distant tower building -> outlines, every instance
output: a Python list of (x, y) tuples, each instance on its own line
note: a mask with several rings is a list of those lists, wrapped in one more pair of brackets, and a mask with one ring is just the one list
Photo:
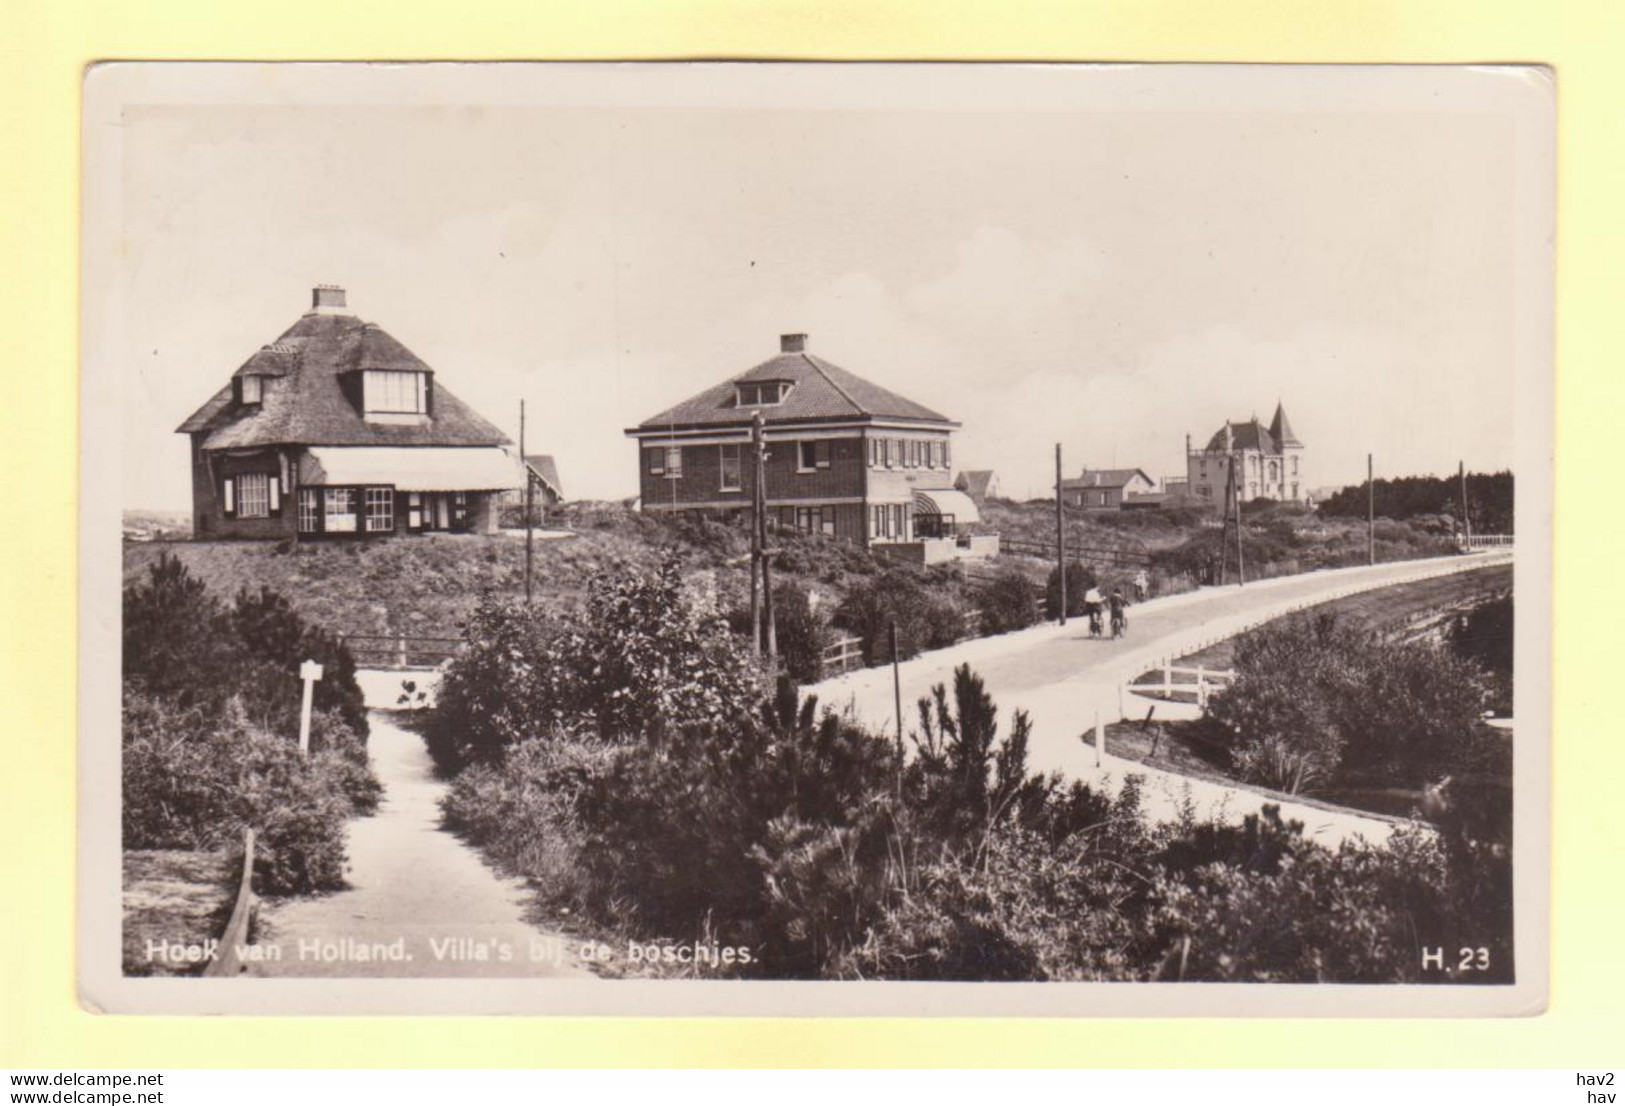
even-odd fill
[(1244, 501), (1262, 498), (1284, 501), (1308, 502), (1310, 498), (1303, 443), (1297, 438), (1279, 401), (1273, 419), (1266, 429), (1255, 416), (1247, 422), (1226, 422), (1210, 439), (1205, 449), (1193, 450), (1188, 435), (1186, 446), (1189, 495), (1198, 503), (1222, 505), (1232, 462), (1237, 466), (1236, 478)]

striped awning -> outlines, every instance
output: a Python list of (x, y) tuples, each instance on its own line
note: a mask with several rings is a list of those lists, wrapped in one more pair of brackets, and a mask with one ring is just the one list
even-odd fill
[(956, 524), (980, 522), (980, 516), (974, 501), (965, 493), (955, 489), (940, 489), (922, 490), (916, 489), (914, 493), (915, 513), (920, 514), (953, 516)]
[(401, 491), (437, 492), (446, 491), (490, 491), (523, 488), (524, 472), (515, 458), (499, 447), (365, 447), (309, 447), (300, 462), (299, 477), (302, 486), (389, 486)]

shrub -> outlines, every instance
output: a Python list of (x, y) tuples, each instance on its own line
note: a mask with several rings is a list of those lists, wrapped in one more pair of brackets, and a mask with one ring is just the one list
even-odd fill
[(1344, 738), (1331, 723), (1335, 702), (1347, 693), (1343, 683), (1354, 675), (1346, 667), (1348, 656), (1358, 643), (1352, 634), (1340, 633), (1331, 618), (1292, 620), (1282, 625), (1241, 637), (1235, 645), (1236, 681), (1210, 699), (1209, 714), (1228, 744), (1235, 767), (1242, 777), (1295, 795), (1330, 780), (1341, 763)]
[(638, 743), (607, 745), (577, 736), (520, 744), (499, 764), (474, 764), (457, 778), (445, 803), (448, 822), (563, 902), (634, 933), (748, 945), (754, 957), (743, 973), (788, 978), (1402, 981), (1451, 978), (1419, 975), (1418, 945), (1467, 939), (1460, 927), (1482, 921), (1499, 959), (1509, 952), (1511, 879), (1504, 850), (1445, 821), (1438, 835), (1400, 831), (1388, 847), (1318, 847), (1271, 808), (1237, 827), (1185, 817), (1160, 827), (1148, 822), (1132, 775), (1112, 797), (1028, 774), (1025, 748), (1031, 729), (1019, 712), (1001, 738), (995, 705), (973, 673), (963, 668), (922, 703), (916, 755), (903, 767), (896, 746), (797, 696), (787, 680), (757, 716), (653, 732)]
[[(1090, 588), (1098, 585), (1099, 577), (1094, 567), (1073, 562), (1066, 565), (1066, 613), (1068, 617), (1080, 617), (1085, 611), (1085, 595)], [(1053, 620), (1059, 618), (1060, 606), (1060, 569), (1052, 568), (1049, 573), (1045, 591), (1045, 609), (1047, 618)]]
[(183, 711), (195, 706), (207, 712), (219, 709), (235, 689), (241, 648), (228, 634), (219, 602), (198, 579), (190, 574), (180, 560), (166, 553), (150, 566), (146, 580), (124, 588), (122, 658), (125, 687), (167, 700)]
[(1243, 636), (1235, 647), (1236, 681), (1211, 699), (1208, 712), (1243, 776), (1292, 793), (1312, 789), (1355, 771), (1375, 780), (1418, 787), (1436, 780), (1475, 757), (1478, 720), (1485, 694), (1481, 680), (1472, 666), (1429, 644), (1391, 641), (1345, 628), (1329, 615), (1292, 618)]
[[(299, 893), (335, 888), (343, 883), (345, 820), (358, 809), (352, 794), (369, 791), (370, 775), (337, 748), (306, 757), (294, 742), (251, 724), (239, 704), (229, 702), (221, 716), (207, 716), (194, 709), (181, 709), (152, 698), (137, 696), (126, 699), (123, 732), (123, 847), (209, 849), (235, 845), (247, 826), (256, 829), (256, 885), (265, 893)], [(376, 790), (370, 790), (370, 803), (376, 804)]]
[[(125, 702), (123, 724), (122, 813), (125, 848), (215, 848), (235, 844), (246, 826), (257, 831), (256, 872), (261, 892), (303, 892), (333, 888), (343, 883), (345, 819), (376, 809), (381, 789), (367, 762), (365, 712), (351, 656), (334, 638), (304, 622), (279, 595), (269, 590), (239, 592), (233, 605), (225, 608), (175, 558), (165, 555), (151, 566), (146, 580), (126, 588), (124, 595)], [(298, 663), (314, 658), (327, 669), (315, 688), (309, 756), (300, 753), (297, 742), (301, 693)]]
[(578, 911), (595, 908), (610, 914), (609, 898), (594, 896), (583, 851), (585, 835), (575, 808), (578, 797), (606, 772), (617, 751), (591, 741), (527, 740), (509, 749), (501, 763), (474, 763), (455, 776), (441, 804), (447, 826), (485, 849), (506, 870), (525, 875), (544, 888), (551, 902)]
[(1447, 650), (1426, 642), (1398, 642), (1373, 638), (1357, 656), (1358, 684), (1344, 684), (1344, 695), (1338, 700), (1332, 723), (1345, 738), (1344, 766), (1390, 783), (1420, 787), (1474, 761), (1488, 688), (1478, 668)]
[(1452, 622), (1447, 632), (1446, 641), (1454, 653), (1477, 664), (1489, 678), (1490, 696), (1489, 705), (1499, 713), (1510, 714), (1513, 709), (1512, 691), (1514, 648), (1514, 607), (1512, 595), (1506, 594), (1478, 605)]
[(1027, 773), (1027, 753), (1032, 728), (1026, 712), (1015, 712), (1008, 735), (999, 738), (996, 707), (983, 682), (966, 664), (955, 668), (952, 710), (945, 685), (935, 685), (931, 696), (918, 699), (919, 732), (915, 740), (917, 755), (909, 770), (915, 805), (934, 836), (946, 842), (957, 842), (1008, 819), (1030, 814), (1043, 806), (1051, 783)]
[(1332, 851), (1302, 839), (1301, 826), (1283, 827), (1274, 808), (1267, 808), (1262, 833), (1257, 816), (1247, 819), (1253, 833), (1271, 840), (1273, 857), (1266, 862), (1216, 863), (1158, 873), (1154, 893), (1152, 944), (1169, 950), (1155, 975), (1161, 979), (1235, 982), (1354, 983), (1419, 981), (1418, 935), (1439, 933), (1433, 922), (1447, 895), (1447, 874), (1434, 847), (1401, 831), (1392, 847), (1383, 850), (1352, 842)]
[(241, 590), (230, 607), (223, 606), (176, 558), (166, 553), (149, 567), (147, 579), (124, 589), (123, 658), (125, 684), (133, 691), (168, 699), (183, 710), (195, 706), (207, 712), (220, 710), (234, 698), (258, 725), (283, 733), (296, 731), (302, 693), (298, 669), (305, 659), (324, 665), (323, 678), (314, 685), (313, 709), (336, 712), (348, 728), (364, 742), (367, 731), (364, 697), (356, 680), (354, 659), (335, 637), (304, 621), (278, 592)]
[(301, 618), (282, 595), (264, 586), (257, 593), (243, 588), (226, 614), (227, 628), (250, 662), (259, 662), (252, 679), (238, 681), (239, 694), (265, 704), (267, 723), (278, 729), (294, 726), (302, 690), (298, 664), (311, 659), (323, 667), (323, 676), (313, 687), (313, 711), (333, 713), (364, 746), (368, 730), (364, 696), (355, 677), (356, 666), (352, 655), (335, 636)]
[[(809, 590), (799, 582), (775, 580), (773, 589), (775, 637), (779, 657), (787, 674), (798, 684), (814, 683), (822, 678), (823, 651), (829, 645), (831, 637), (828, 620), (813, 606)], [(749, 642), (753, 627), (753, 615), (747, 600), (744, 604), (735, 606), (728, 612), (727, 621), (734, 633)]]
[(1152, 876), (1150, 842), (1139, 806), (1139, 792), (1132, 777), (1116, 798), (1101, 797), (1082, 784), (1048, 799), (1048, 807), (1067, 812), (1058, 835), (1021, 823), (1004, 824), (988, 835), (974, 858), (943, 852), (924, 865), (906, 894), (891, 897), (869, 938), (831, 968), (840, 977), (916, 980), (1134, 979), (1148, 954), (1144, 948), (1146, 893)]
[(719, 617), (687, 600), (675, 557), (669, 557), (657, 573), (607, 573), (592, 579), (585, 610), (558, 616), (487, 596), (467, 625), (468, 646), (447, 665), (426, 730), (430, 751), (442, 769), (452, 773), (471, 761), (499, 759), (506, 748), (529, 739), (568, 733), (590, 733), (607, 742), (636, 741), (664, 729), (721, 722), (750, 712), (760, 695), (760, 677), (748, 652)]
[(871, 665), (891, 662), (890, 627), (896, 624), (898, 659), (908, 659), (922, 651), (949, 646), (961, 638), (965, 624), (962, 610), (946, 592), (947, 576), (941, 573), (932, 579), (908, 569), (893, 567), (869, 579), (860, 580), (850, 589), (836, 612), (836, 621), (861, 639), (865, 661)]
[(981, 614), (982, 632), (988, 635), (1003, 633), (1025, 628), (1037, 622), (1038, 591), (1030, 578), (1020, 570), (1012, 567), (1004, 567), (976, 593), (976, 603)]

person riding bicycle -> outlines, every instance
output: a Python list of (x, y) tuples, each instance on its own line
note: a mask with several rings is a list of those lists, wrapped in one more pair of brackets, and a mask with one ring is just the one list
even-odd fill
[(1121, 637), (1126, 628), (1126, 607), (1127, 603), (1120, 589), (1114, 588), (1108, 601), (1110, 607), (1112, 634), (1113, 638)]
[(1085, 593), (1083, 603), (1084, 611), (1088, 618), (1091, 636), (1100, 637), (1102, 630), (1102, 610), (1106, 602), (1097, 587), (1091, 586)]

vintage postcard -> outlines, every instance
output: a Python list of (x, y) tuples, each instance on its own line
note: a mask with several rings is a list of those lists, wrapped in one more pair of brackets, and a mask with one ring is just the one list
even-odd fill
[(1548, 962), (1554, 77), (1539, 67), (773, 64), (130, 64), (94, 66), (84, 77), (80, 998), (108, 1013), (1519, 1016), (1545, 1008)]

